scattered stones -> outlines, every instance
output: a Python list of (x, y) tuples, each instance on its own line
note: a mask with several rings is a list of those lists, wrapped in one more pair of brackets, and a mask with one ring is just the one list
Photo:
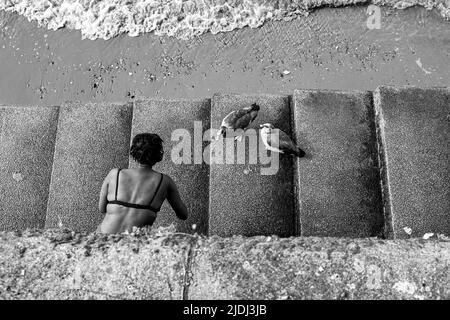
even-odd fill
[(427, 233), (423, 235), (423, 239), (427, 240), (428, 239), (429, 239), (434, 236), (434, 233)]
[(13, 175), (12, 176), (15, 181), (19, 182), (23, 180), (24, 179), (22, 174), (20, 173), (13, 173)]
[(408, 227), (404, 227), (403, 229), (406, 234), (411, 235), (412, 233), (412, 229)]

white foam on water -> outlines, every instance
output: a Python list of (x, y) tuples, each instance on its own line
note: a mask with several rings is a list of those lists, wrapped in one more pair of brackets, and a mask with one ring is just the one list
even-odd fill
[[(106, 40), (123, 33), (134, 36), (144, 33), (153, 32), (157, 35), (172, 36), (181, 39), (189, 39), (207, 32), (216, 33), (230, 31), (248, 26), (254, 28), (260, 27), (266, 20), (289, 20), (300, 15), (307, 15), (310, 10), (323, 6), (339, 6), (351, 4), (367, 3), (367, 0), (0, 0), (0, 10), (17, 12), (31, 21), (37, 21), (39, 25), (55, 30), (63, 27), (80, 30), (83, 38), (94, 40), (100, 38)], [(402, 9), (416, 5), (421, 5), (428, 9), (437, 8), (443, 17), (450, 19), (450, 0), (372, 0), (372, 4), (389, 5), (395, 8)]]

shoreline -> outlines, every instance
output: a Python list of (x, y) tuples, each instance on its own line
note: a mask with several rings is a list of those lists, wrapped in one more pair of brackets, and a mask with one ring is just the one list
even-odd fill
[(37, 21), (39, 26), (45, 26), (52, 31), (62, 28), (81, 31), (82, 39), (94, 40), (99, 39), (109, 40), (121, 34), (126, 34), (133, 37), (152, 32), (156, 35), (173, 37), (184, 40), (188, 40), (209, 32), (213, 34), (228, 32), (245, 27), (258, 28), (268, 21), (289, 21), (300, 17), (304, 17), (317, 10), (329, 7), (339, 8), (348, 6), (373, 5), (380, 5), (397, 9), (404, 9), (419, 6), (430, 10), (435, 9), (445, 19), (450, 20), (450, 3), (446, 0), (410, 0), (406, 2), (402, 0), (255, 0), (236, 1), (232, 0), (196, 0), (160, 1), (136, 0), (132, 1), (120, 0), (90, 1), (64, 0), (56, 1), (39, 0), (31, 2), (24, 0), (0, 0), (0, 10), (16, 12), (24, 16), (30, 21)]
[(307, 17), (290, 21), (271, 21), (256, 29), (245, 28), (215, 35), (209, 33), (188, 41), (148, 34), (135, 37), (121, 35), (110, 40), (81, 40), (78, 31), (63, 29), (53, 31), (37, 27), (36, 22), (29, 22), (19, 14), (0, 12), (0, 74), (8, 76), (0, 76), (0, 105), (21, 105), (42, 106), (59, 105), (65, 101), (96, 102), (123, 102), (145, 97), (165, 99), (191, 99), (206, 98), (217, 92), (232, 93), (247, 93), (290, 94), (296, 89), (373, 90), (380, 85), (410, 85), (423, 87), (442, 86), (450, 87), (450, 49), (448, 25), (436, 12), (418, 8), (399, 10), (382, 8), (381, 30), (369, 30), (366, 25), (366, 6), (324, 8), (313, 12)]

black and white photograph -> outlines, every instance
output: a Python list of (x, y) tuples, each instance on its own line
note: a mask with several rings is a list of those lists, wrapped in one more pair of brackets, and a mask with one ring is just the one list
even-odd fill
[(145, 301), (144, 307), (168, 310), (167, 319), (281, 319), (280, 310), (298, 310), (306, 300), (450, 300), (450, 0), (0, 0), (0, 300), (110, 300)]

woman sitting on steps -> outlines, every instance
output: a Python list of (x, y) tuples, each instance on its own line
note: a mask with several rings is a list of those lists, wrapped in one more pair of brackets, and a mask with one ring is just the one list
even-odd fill
[(107, 213), (97, 230), (102, 233), (114, 233), (131, 232), (133, 227), (152, 226), (165, 199), (169, 202), (179, 219), (186, 220), (188, 216), (187, 208), (181, 199), (176, 185), (172, 179), (168, 176), (153, 170), (152, 166), (163, 159), (163, 152), (162, 140), (157, 134), (143, 133), (135, 136), (129, 153), (138, 163), (138, 168), (122, 169), (112, 169), (106, 177), (101, 188), (99, 204), (100, 213)]

